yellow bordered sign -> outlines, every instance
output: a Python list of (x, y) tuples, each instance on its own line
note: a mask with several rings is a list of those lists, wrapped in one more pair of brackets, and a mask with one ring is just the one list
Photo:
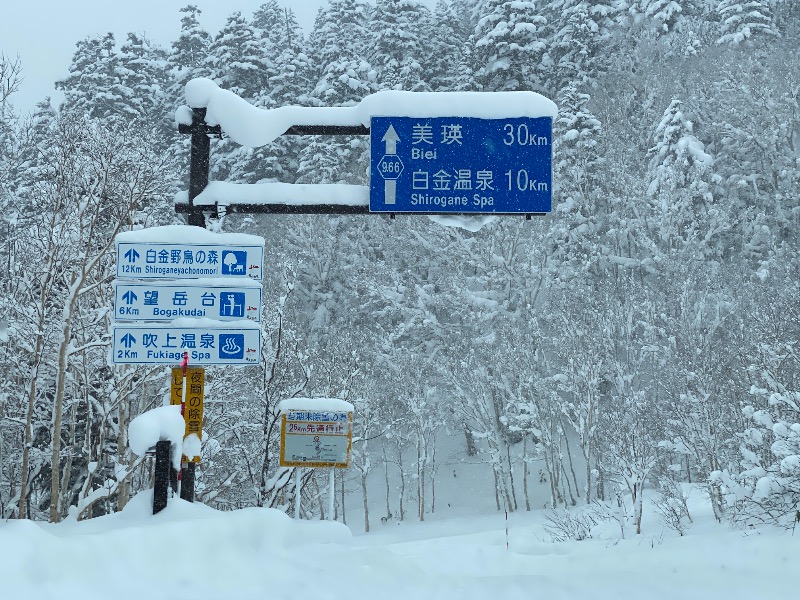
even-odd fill
[[(204, 387), (204, 367), (187, 367), (186, 384), (186, 405), (184, 411), (184, 418), (186, 425), (184, 437), (194, 433), (202, 440), (202, 430)], [(170, 405), (180, 405), (182, 400), (183, 372), (182, 367), (173, 367), (170, 385)], [(200, 463), (200, 456), (195, 456), (191, 462)], [(188, 458), (182, 455), (182, 462), (188, 462)]]
[(328, 467), (345, 468), (349, 466), (352, 442), (352, 411), (288, 409), (281, 415), (280, 467), (304, 467), (319, 468)]

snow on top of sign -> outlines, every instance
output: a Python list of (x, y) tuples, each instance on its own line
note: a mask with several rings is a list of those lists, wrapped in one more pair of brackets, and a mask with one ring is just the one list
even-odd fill
[(192, 109), (187, 106), (180, 106), (175, 112), (175, 121), (176, 125), (191, 125), (193, 116)]
[[(250, 320), (222, 321), (206, 318), (199, 318), (181, 317), (168, 322), (152, 323), (144, 322), (142, 323), (132, 322), (124, 324), (125, 329), (148, 329), (170, 327), (180, 329), (196, 329), (211, 330), (220, 329), (225, 330), (248, 329), (260, 329), (260, 323)], [(187, 280), (180, 280), (180, 285)]]
[[(346, 184), (294, 184), (275, 182), (255, 184), (240, 184), (218, 181), (213, 181), (194, 199), (193, 204), (202, 206), (218, 204), (222, 205), (241, 204), (258, 204), (307, 205), (316, 203), (330, 205), (369, 206), (369, 188), (365, 186)], [(188, 195), (185, 191), (176, 196), (176, 202), (188, 202)]]
[(235, 288), (263, 288), (262, 282), (246, 276), (230, 276), (223, 278), (219, 277), (215, 278), (206, 278), (171, 280), (163, 280), (156, 283), (152, 281), (147, 282), (143, 281), (127, 280), (112, 280), (112, 286), (129, 286), (133, 285), (146, 286), (170, 286), (183, 288), (188, 287), (214, 288), (218, 287)]
[[(238, 204), (266, 205), (275, 204), (300, 206), (321, 204), (356, 206), (369, 206), (369, 187), (349, 184), (292, 184), (276, 182), (270, 182), (254, 184), (242, 184), (217, 181), (213, 181), (194, 199), (193, 204), (199, 206), (228, 206)], [(429, 219), (443, 226), (458, 227), (474, 233), (495, 220), (496, 216), (448, 215), (427, 215)], [(176, 193), (174, 200), (175, 204), (188, 202), (188, 191), (184, 190)], [(222, 280), (230, 285), (231, 279)]]
[[(185, 428), (185, 423), (180, 411), (180, 405), (161, 406), (142, 413), (131, 421), (128, 428), (129, 440), (129, 446), (135, 454), (142, 456), (159, 441), (166, 440), (178, 445), (182, 444)], [(177, 461), (180, 462), (180, 452), (173, 452), (173, 459), (177, 454)]]
[(195, 318), (183, 317), (171, 321), (172, 326), (179, 328), (216, 329), (260, 329), (260, 324), (251, 320), (229, 321), (220, 321), (207, 318)]
[[(385, 90), (367, 96), (357, 105), (350, 107), (313, 107), (287, 106), (274, 109), (263, 109), (254, 106), (230, 91), (221, 89), (211, 79), (199, 78), (188, 82), (185, 89), (185, 97), (190, 108), (207, 108), (205, 122), (210, 125), (220, 125), (223, 131), (239, 144), (251, 147), (260, 147), (274, 140), (295, 125), (368, 126), (372, 116), (387, 116), (428, 118), (443, 117), (504, 118), (527, 117), (557, 117), (557, 107), (552, 101), (537, 93), (528, 91), (504, 92), (415, 92)], [(187, 111), (182, 111), (180, 118), (185, 120)]]
[(340, 399), (330, 398), (291, 398), (280, 401), (278, 405), (278, 410), (283, 413), (292, 410), (335, 411), (353, 412), (354, 408), (351, 403)]
[(201, 227), (185, 225), (167, 225), (131, 231), (120, 232), (115, 239), (115, 244), (123, 243), (156, 243), (189, 245), (194, 244), (210, 244), (236, 246), (265, 246), (265, 241), (263, 237), (249, 234), (237, 233), (215, 233)]

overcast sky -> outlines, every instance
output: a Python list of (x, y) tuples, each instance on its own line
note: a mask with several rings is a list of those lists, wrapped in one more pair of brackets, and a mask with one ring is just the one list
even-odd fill
[[(24, 83), (11, 100), (20, 112), (29, 112), (38, 101), (49, 95), (60, 100), (53, 87), (54, 82), (66, 76), (77, 42), (90, 35), (113, 32), (118, 44), (126, 39), (127, 32), (144, 33), (151, 39), (165, 47), (180, 34), (180, 8), (189, 4), (197, 4), (202, 10), (201, 25), (213, 35), (217, 33), (232, 12), (240, 11), (249, 17), (265, 0), (7, 0), (0, 13), (0, 52), (11, 58), (19, 56), (22, 62)], [(280, 4), (292, 7), (305, 32), (311, 29), (318, 9), (328, 0), (283, 0)], [(431, 8), (436, 0), (423, 0)]]

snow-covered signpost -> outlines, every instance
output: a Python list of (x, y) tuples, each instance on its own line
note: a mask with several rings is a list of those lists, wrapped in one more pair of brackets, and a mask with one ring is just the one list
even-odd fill
[[(189, 191), (176, 195), (176, 212), (189, 214), (189, 223), (202, 225), (206, 218), (218, 219), (229, 213), (330, 214), (521, 215), (546, 214), (552, 210), (552, 124), (558, 110), (552, 101), (534, 92), (409, 92), (388, 90), (369, 95), (353, 107), (311, 107), (287, 106), (265, 110), (254, 106), (207, 78), (191, 79), (185, 89), (187, 104), (174, 113), (179, 132), (192, 135)], [(371, 135), (370, 185), (261, 183), (243, 184), (207, 181), (210, 158), (209, 134), (224, 135), (249, 148), (263, 146), (283, 135)], [(352, 409), (319, 409), (337, 417), (321, 424), (299, 418), (319, 414), (310, 406), (283, 405), (280, 466), (348, 466)], [(134, 347), (135, 332), (120, 330), (130, 346), (119, 350), (127, 360), (139, 359), (139, 346), (131, 359), (125, 353)], [(235, 264), (222, 257), (222, 268), (232, 272)], [(300, 479), (297, 472), (296, 516), (299, 512)], [(327, 431), (342, 427), (347, 421), (347, 435)], [(146, 354), (145, 359), (154, 359), (156, 354)], [(144, 271), (127, 272), (134, 277)]]
[[(167, 226), (120, 233), (115, 240), (117, 251), (117, 276), (110, 362), (114, 364), (183, 365), (171, 379), (171, 403), (181, 407), (184, 424), (181, 440), (183, 451), (181, 497), (192, 502), (194, 494), (194, 467), (199, 460), (202, 435), (202, 411), (204, 376), (203, 365), (255, 365), (260, 361), (261, 335), (260, 322), (264, 238), (243, 234), (217, 234), (195, 226)], [(167, 485), (159, 474), (154, 497), (154, 513), (166, 506)], [(159, 452), (170, 452), (170, 445), (155, 439), (157, 469), (169, 463)]]
[(352, 422), (354, 409), (352, 404), (341, 399), (321, 398), (292, 398), (280, 402), (278, 408), (281, 414), (280, 467), (295, 467), (295, 519), (300, 517), (300, 468), (329, 468), (329, 497), (330, 503), (329, 518), (333, 520), (334, 504), (334, 478), (335, 468), (345, 468), (349, 466), (352, 441)]
[[(187, 105), (175, 112), (180, 132), (192, 134), (192, 160), (189, 191), (176, 196), (176, 212), (189, 214), (194, 221), (202, 212), (215, 219), (227, 213), (490, 215), (539, 215), (551, 212), (552, 176), (552, 124), (558, 110), (552, 101), (534, 92), (410, 92), (387, 90), (366, 96), (359, 104), (349, 107), (311, 107), (289, 106), (266, 110), (254, 106), (233, 93), (219, 88), (213, 81), (201, 78), (190, 81), (186, 87)], [(371, 135), (370, 185), (261, 183), (256, 185), (208, 181), (208, 136), (203, 134), (203, 145), (194, 147), (198, 131), (222, 133), (243, 146), (260, 147), (283, 135)], [(207, 165), (202, 173), (197, 165)]]

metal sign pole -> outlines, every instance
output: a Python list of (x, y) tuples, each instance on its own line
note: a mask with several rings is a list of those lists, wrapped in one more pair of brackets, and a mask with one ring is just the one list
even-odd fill
[(300, 474), (300, 468), (296, 466), (295, 471), (295, 497), (294, 518), (298, 521), (300, 518), (300, 483), (301, 479)]
[(335, 467), (331, 467), (329, 475), (329, 520), (335, 520), (334, 516), (335, 502)]
[[(180, 498), (193, 503), (194, 491), (194, 480), (195, 478), (194, 463), (181, 462), (180, 491)], [(184, 350), (183, 359), (181, 363), (182, 371), (181, 411), (182, 416), (186, 421), (186, 400), (188, 383), (187, 374), (189, 359), (189, 354), (187, 350)]]

